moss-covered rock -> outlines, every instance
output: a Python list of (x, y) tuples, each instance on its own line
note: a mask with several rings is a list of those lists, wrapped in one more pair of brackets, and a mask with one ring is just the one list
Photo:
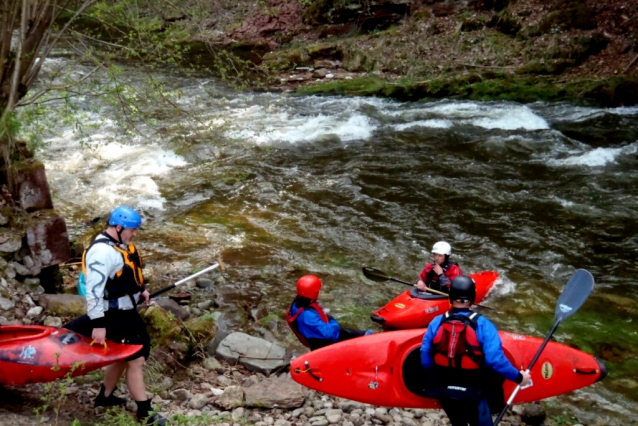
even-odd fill
[(610, 41), (602, 34), (594, 34), (592, 35), (579, 37), (576, 41), (576, 47), (573, 49), (569, 58), (581, 61), (581, 62), (589, 57), (598, 53), (605, 49)]
[(597, 104), (607, 107), (629, 106), (638, 105), (638, 78), (634, 77), (620, 77), (609, 80), (603, 81), (590, 88), (583, 93), (584, 98), (593, 100)]
[(216, 330), (215, 322), (211, 314), (207, 314), (200, 317), (192, 318), (184, 322), (180, 321), (171, 313), (158, 306), (153, 305), (141, 313), (147, 325), (148, 331), (154, 346), (165, 346), (174, 351), (177, 350), (183, 356), (189, 356), (198, 350), (202, 352), (206, 344), (214, 337)]
[(406, 80), (394, 82), (388, 82), (382, 79), (373, 77), (323, 83), (301, 88), (300, 94), (321, 94), (389, 97), (403, 101), (413, 101), (425, 98), (440, 98), (444, 97), (483, 100), (506, 100), (526, 103), (540, 101), (571, 101), (586, 104), (596, 104), (605, 106), (638, 105), (638, 78), (625, 76), (599, 81), (584, 80), (565, 83), (556, 83), (549, 79), (542, 79), (520, 75), (506, 76), (495, 74), (490, 79), (485, 72), (483, 75), (469, 74), (457, 77), (447, 77), (417, 82)]
[(264, 56), (262, 64), (267, 68), (278, 71), (291, 70), (299, 66), (309, 66), (312, 62), (306, 50), (296, 48), (298, 49), (291, 49), (269, 52)]
[(481, 17), (469, 17), (471, 18), (466, 18), (462, 21), (460, 29), (463, 32), (469, 32), (482, 30), (486, 25), (487, 23), (485, 19), (481, 19)]
[(363, 32), (385, 29), (398, 22), (410, 13), (409, 3), (402, 0), (321, 0), (313, 0), (304, 10), (303, 19), (305, 23), (313, 26), (347, 24), (355, 23)]
[(196, 344), (206, 344), (214, 337), (216, 330), (216, 325), (212, 314), (206, 314), (202, 316), (189, 319), (189, 320), (184, 323), (185, 328), (188, 330), (189, 336)]
[(151, 306), (143, 312), (143, 317), (147, 324), (147, 329), (152, 340), (153, 344), (163, 345), (173, 341), (185, 339), (182, 332), (181, 322), (171, 313), (158, 306)]
[(77, 317), (86, 313), (86, 300), (83, 296), (68, 294), (42, 294), (39, 298), (38, 303), (53, 315), (67, 317)]
[(490, 22), (490, 26), (495, 28), (498, 31), (504, 34), (514, 36), (523, 28), (516, 18), (506, 11), (503, 11), (494, 17)]
[(303, 17), (303, 21), (308, 24), (313, 25), (330, 24), (346, 22), (351, 19), (357, 17), (357, 12), (363, 8), (362, 0), (313, 0), (304, 11)]
[(493, 10), (500, 11), (504, 9), (509, 6), (509, 4), (513, 2), (513, 0), (469, 0), (468, 5), (471, 8), (475, 10)]
[(342, 48), (338, 45), (332, 44), (320, 44), (310, 47), (308, 50), (308, 54), (310, 58), (314, 60), (319, 59), (324, 59), (343, 60), (343, 52)]
[(553, 75), (560, 74), (568, 68), (577, 65), (576, 61), (567, 59), (559, 59), (544, 63), (536, 61), (526, 64), (516, 69), (515, 72), (519, 74)]
[(342, 62), (342, 67), (346, 70), (352, 72), (357, 72), (368, 71), (372, 69), (374, 65), (363, 52), (355, 51), (351, 53), (346, 53)]
[(587, 30), (595, 29), (597, 25), (595, 17), (595, 12), (585, 4), (578, 0), (564, 0), (556, 4), (553, 11), (544, 18), (536, 25), (530, 28), (525, 32), (532, 37), (540, 35), (549, 31), (553, 28), (564, 30), (578, 29)]

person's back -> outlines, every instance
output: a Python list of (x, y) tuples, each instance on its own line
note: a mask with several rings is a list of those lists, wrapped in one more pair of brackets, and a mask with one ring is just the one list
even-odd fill
[(369, 334), (370, 332), (341, 328), (335, 319), (325, 313), (317, 301), (322, 285), (321, 280), (313, 275), (307, 275), (300, 278), (297, 283), (297, 295), (285, 315), (286, 321), (301, 343), (312, 350), (315, 350), (334, 343)]
[(339, 337), (340, 329), (337, 321), (328, 316), (317, 302), (299, 295), (293, 302), (289, 311), (289, 315), (296, 323), (296, 329), (292, 328), (298, 332), (298, 337), (300, 336), (307, 342), (306, 346), (313, 350), (329, 345), (337, 341)]
[[(450, 300), (453, 306), (451, 311), (434, 319), (429, 326), (424, 336), (421, 348), (421, 361), (424, 368), (435, 371), (437, 389), (441, 403), (453, 426), (488, 426), (493, 424), (488, 401), (488, 389), (491, 381), (497, 380), (500, 386), (500, 379), (494, 377), (494, 372), (509, 380), (525, 384), (531, 379), (528, 373), (518, 371), (505, 356), (497, 329), (487, 318), (473, 312), (469, 309), (476, 296), (475, 284), (472, 279), (466, 276), (459, 276), (452, 281), (450, 291)], [(502, 393), (499, 397), (502, 404), (503, 398)]]

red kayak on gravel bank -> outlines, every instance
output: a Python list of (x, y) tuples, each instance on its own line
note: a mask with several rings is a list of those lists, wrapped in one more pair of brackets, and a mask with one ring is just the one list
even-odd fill
[[(404, 292), (387, 304), (373, 313), (371, 319), (382, 326), (384, 330), (412, 329), (425, 327), (437, 316), (450, 310), (450, 304), (447, 296), (418, 291), (415, 287)], [(480, 303), (485, 298), (497, 279), (499, 273), (492, 271), (485, 271), (469, 275), (476, 283), (476, 303)]]
[(90, 345), (91, 339), (66, 329), (43, 326), (22, 326), (15, 325), (0, 327), (0, 385), (22, 385), (32, 383), (49, 382), (65, 377), (69, 372), (73, 376), (80, 376), (102, 367), (124, 359), (141, 349), (141, 345), (129, 345), (107, 341), (107, 349), (100, 345)]
[[(331, 395), (379, 406), (409, 408), (440, 408), (438, 400), (426, 397), (423, 387), (428, 380), (426, 371), (422, 368), (420, 360), (420, 349), (425, 329), (415, 329), (386, 332), (358, 338), (328, 346), (305, 354), (293, 360), (290, 369), (292, 378), (304, 386)], [(549, 342), (538, 360), (538, 364), (531, 372), (533, 386), (520, 390), (513, 403), (531, 402), (570, 392), (590, 385), (604, 378), (608, 372), (604, 364), (591, 355), (555, 342)], [(505, 354), (515, 367), (528, 365), (544, 339), (499, 331)], [(505, 395), (509, 396), (516, 385), (506, 380), (503, 385)]]

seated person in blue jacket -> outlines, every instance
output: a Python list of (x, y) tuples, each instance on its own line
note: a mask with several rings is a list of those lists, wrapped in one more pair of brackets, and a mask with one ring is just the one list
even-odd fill
[(286, 321), (301, 343), (313, 350), (338, 342), (373, 333), (369, 331), (363, 331), (341, 328), (335, 319), (325, 313), (317, 301), (322, 285), (321, 279), (313, 275), (307, 275), (300, 278), (297, 283), (297, 295), (292, 304), (286, 313)]
[(475, 282), (468, 276), (460, 275), (451, 281), (449, 297), (453, 309), (447, 313), (437, 317), (431, 322), (424, 336), (421, 348), (421, 364), (432, 373), (427, 376), (434, 376), (436, 390), (443, 409), (449, 417), (452, 426), (493, 426), (491, 412), (501, 411), (502, 406), (491, 411), (488, 402), (490, 389), (500, 389), (499, 404), (503, 404), (502, 385), (502, 377), (523, 386), (528, 385), (531, 380), (529, 372), (516, 369), (504, 354), (500, 337), (496, 328), (488, 319), (470, 310), (476, 296)]

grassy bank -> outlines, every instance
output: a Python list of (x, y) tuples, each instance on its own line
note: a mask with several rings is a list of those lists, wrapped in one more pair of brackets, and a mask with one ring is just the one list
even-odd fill
[(407, 79), (400, 79), (396, 81), (389, 81), (376, 77), (366, 77), (344, 80), (321, 82), (299, 88), (298, 93), (304, 95), (348, 95), (385, 97), (405, 101), (413, 101), (430, 98), (450, 98), (480, 100), (500, 100), (527, 103), (538, 101), (568, 101), (588, 105), (597, 105), (611, 107), (631, 104), (629, 96), (636, 93), (638, 86), (638, 79), (626, 76), (603, 78), (595, 80), (583, 79), (567, 82), (549, 78), (534, 78), (493, 74), (489, 75), (474, 73), (455, 77), (435, 77), (431, 79), (418, 81)]

